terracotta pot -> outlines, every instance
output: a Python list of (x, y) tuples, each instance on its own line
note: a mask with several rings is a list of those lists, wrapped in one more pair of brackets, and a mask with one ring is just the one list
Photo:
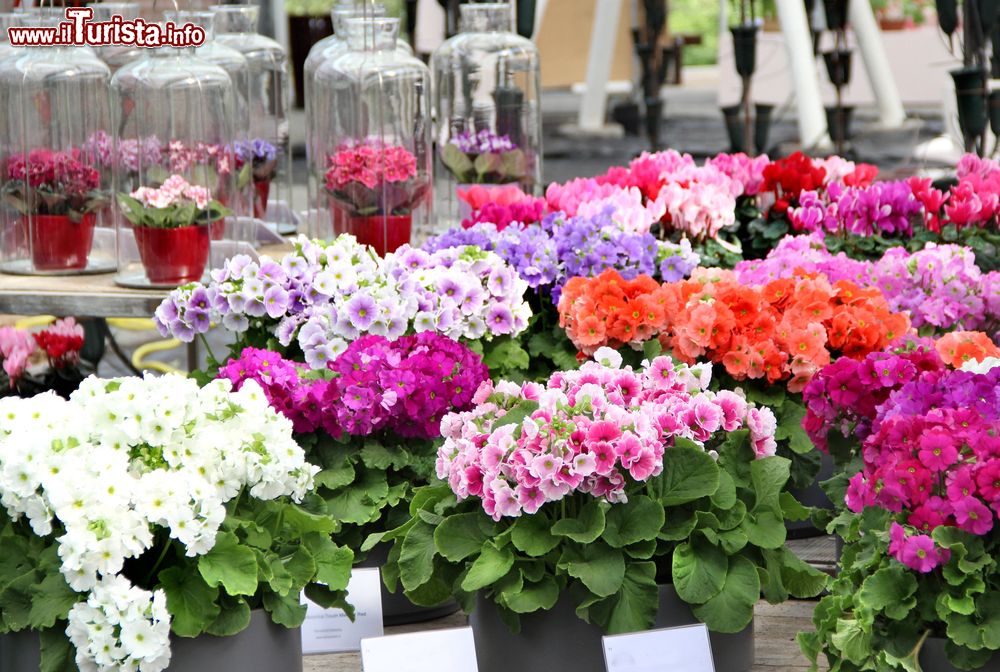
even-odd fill
[(159, 228), (137, 227), (133, 229), (141, 260), (145, 268), (146, 275), (150, 282), (156, 285), (171, 285), (176, 286), (200, 280), (204, 274), (209, 255), (210, 245), (210, 226), (195, 225), (176, 228)]
[(93, 242), (96, 217), (94, 213), (86, 213), (80, 222), (72, 222), (68, 215), (30, 215), (30, 223), (27, 215), (21, 217), (22, 226), (30, 233), (31, 254), (35, 270), (50, 271), (82, 270), (87, 267), (88, 259)]
[(334, 235), (348, 233), (355, 236), (360, 244), (372, 246), (380, 256), (395, 251), (400, 247), (410, 242), (412, 231), (412, 215), (385, 215), (357, 216), (349, 213), (341, 206), (331, 201), (331, 213)]
[[(171, 636), (171, 660), (166, 672), (192, 672), (196, 671), (227, 672), (244, 672), (248, 670), (271, 670), (285, 672), (302, 672), (303, 666), (300, 629), (287, 629), (272, 622), (269, 615), (261, 609), (251, 612), (250, 626), (236, 635), (222, 638), (205, 635), (190, 639)], [(14, 672), (35, 672), (40, 666), (40, 642), (35, 632), (0, 636), (0, 670)]]
[(253, 210), (255, 218), (263, 220), (266, 214), (271, 184), (271, 178), (264, 180), (253, 180), (254, 192), (254, 199)]
[[(398, 592), (394, 593), (389, 591), (382, 582), (381, 587), (383, 622), (384, 626), (393, 626), (420, 623), (437, 619), (454, 613), (459, 610), (459, 605), (453, 600), (448, 600), (440, 605), (432, 607), (425, 607), (414, 605), (403, 593), (401, 587), (397, 586)], [(379, 544), (370, 551), (366, 559), (356, 566), (364, 568), (380, 568), (388, 561), (389, 544)]]
[[(501, 620), (494, 602), (479, 593), (476, 608), (470, 615), (480, 672), (548, 672), (568, 670), (575, 672), (605, 672), (600, 628), (579, 619), (570, 601), (563, 596), (551, 610), (521, 615), (521, 633), (514, 635)], [(750, 672), (754, 661), (754, 635), (752, 622), (747, 628), (736, 634), (710, 633), (716, 672)], [(659, 606), (655, 627), (662, 628), (694, 624), (698, 622), (688, 605), (679, 598), (671, 585), (661, 585)]]

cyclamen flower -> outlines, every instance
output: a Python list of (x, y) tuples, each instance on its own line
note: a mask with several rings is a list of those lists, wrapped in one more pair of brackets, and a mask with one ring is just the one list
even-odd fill
[[(668, 357), (659, 357), (639, 371), (622, 367), (619, 353), (609, 350), (596, 352), (598, 361), (586, 362), (579, 371), (557, 372), (542, 390), (534, 383), (523, 384), (484, 382), (475, 395), (473, 410), (445, 416), (440, 426), (445, 440), (437, 455), (437, 476), (447, 482), (460, 501), (473, 496), (481, 500), (484, 511), (495, 520), (537, 512), (542, 507), (578, 493), (613, 502), (623, 501), (628, 483), (645, 481), (662, 473), (664, 452), (671, 449), (677, 438), (683, 438), (703, 447), (719, 433), (722, 420), (729, 412), (728, 427), (747, 428), (758, 458), (773, 454), (775, 421), (772, 412), (705, 391), (708, 379), (691, 390), (688, 383), (693, 377), (685, 366), (675, 367)], [(538, 408), (519, 423), (501, 424), (512, 408), (528, 401), (537, 401)]]

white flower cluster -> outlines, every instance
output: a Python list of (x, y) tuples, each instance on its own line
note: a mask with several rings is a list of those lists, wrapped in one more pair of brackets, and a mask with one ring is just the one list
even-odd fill
[(91, 592), (86, 602), (77, 603), (70, 611), (67, 635), (77, 651), (76, 663), (81, 672), (97, 672), (101, 670), (132, 670), (144, 672), (165, 669), (170, 661), (170, 616), (167, 609), (165, 592), (159, 590), (154, 593), (134, 587), (124, 577), (108, 576), (101, 579)]
[(1000, 358), (992, 357), (987, 357), (980, 361), (974, 359), (967, 361), (962, 365), (961, 370), (978, 374), (984, 374), (988, 373), (995, 368), (1000, 367)]
[[(137, 597), (145, 614), (150, 595), (133, 593), (102, 583), (121, 572), (126, 559), (140, 556), (153, 545), (153, 527), (163, 528), (184, 547), (189, 558), (211, 551), (225, 515), (225, 504), (245, 489), (262, 501), (288, 495), (299, 502), (311, 488), (317, 468), (307, 463), (302, 449), (293, 441), (291, 421), (272, 410), (261, 388), (251, 380), (235, 393), (228, 381), (215, 381), (202, 389), (193, 381), (177, 376), (104, 380), (90, 377), (67, 402), (50, 393), (30, 399), (0, 399), (0, 502), (14, 520), (24, 516), (39, 537), (63, 530), (57, 540), (62, 572), (70, 587), (103, 604), (110, 599), (122, 613), (128, 610), (127, 595)], [(125, 629), (116, 623), (112, 633), (120, 648), (120, 662), (108, 667), (89, 654), (79, 653), (104, 669), (128, 669), (157, 672), (160, 656), (135, 653), (124, 640)], [(96, 619), (77, 613), (78, 624)], [(87, 632), (108, 634), (96, 626)]]

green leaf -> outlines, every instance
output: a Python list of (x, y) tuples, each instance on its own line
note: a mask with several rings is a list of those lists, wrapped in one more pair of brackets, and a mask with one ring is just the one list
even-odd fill
[(653, 626), (659, 604), (659, 590), (655, 579), (657, 566), (652, 562), (638, 562), (627, 565), (621, 589), (614, 595), (589, 606), (586, 610), (590, 621), (600, 626), (609, 634), (615, 634), (647, 630)]
[(760, 597), (760, 581), (756, 567), (743, 556), (735, 556), (730, 558), (724, 585), (716, 595), (703, 604), (693, 608), (694, 615), (713, 631), (723, 633), (734, 633), (739, 632), (749, 625), (753, 617), (754, 606)]
[(663, 457), (663, 473), (652, 481), (653, 494), (664, 506), (675, 506), (696, 500), (713, 494), (719, 488), (719, 469), (714, 459), (703, 450), (699, 448), (684, 446), (676, 446), (666, 450)]
[(518, 340), (509, 338), (505, 340), (500, 340), (487, 344), (483, 362), (491, 371), (500, 370), (506, 371), (519, 370), (527, 370), (531, 362), (529, 355)]
[(674, 586), (680, 598), (692, 605), (703, 603), (719, 593), (724, 586), (728, 564), (727, 556), (723, 550), (700, 535), (694, 535), (689, 541), (681, 544), (674, 550), (672, 560), (672, 574)]
[(461, 182), (467, 182), (472, 178), (468, 175), (473, 171), (473, 163), (471, 159), (455, 145), (447, 142), (441, 150), (440, 154), (442, 162)]
[(356, 479), (355, 466), (348, 464), (336, 468), (324, 469), (315, 476), (314, 481), (317, 487), (321, 487), (334, 490), (350, 484)]
[(215, 603), (219, 596), (219, 588), (208, 585), (199, 574), (178, 566), (174, 566), (161, 571), (159, 575), (160, 586), (167, 595), (167, 608), (172, 617), (171, 630), (177, 635), (183, 637), (195, 637), (204, 633), (220, 614), (220, 607)]
[(376, 470), (367, 469), (362, 471), (357, 480), (349, 487), (344, 487), (328, 499), (329, 521), (332, 526), (334, 521), (339, 521), (356, 524), (363, 524), (371, 522), (378, 518), (381, 512), (381, 504), (388, 494), (389, 488), (385, 472), (380, 472)]
[(329, 536), (311, 533), (304, 536), (302, 540), (303, 544), (310, 552), (316, 564), (316, 581), (325, 585), (332, 590), (342, 590), (346, 589), (351, 576), (351, 571), (354, 555), (350, 548), (336, 545)]
[(520, 426), (524, 420), (533, 414), (539, 407), (538, 401), (529, 400), (523, 400), (516, 405), (511, 409), (498, 421), (493, 426), (494, 430), (502, 426), (514, 424)]
[(737, 500), (737, 496), (735, 482), (730, 474), (723, 469), (718, 470), (719, 476), (719, 487), (711, 496), (712, 504), (722, 510), (728, 510), (735, 506)]
[(72, 590), (61, 573), (54, 573), (46, 575), (41, 583), (36, 586), (33, 592), (33, 599), (29, 615), (30, 627), (34, 630), (41, 630), (53, 627), (57, 621), (66, 619), (71, 608), (82, 599), (82, 595)]
[(743, 522), (742, 527), (745, 531), (751, 544), (763, 549), (775, 549), (783, 546), (788, 535), (783, 516), (768, 510), (747, 514)]
[(541, 557), (557, 547), (561, 539), (551, 533), (551, 522), (544, 516), (538, 515), (536, 516), (523, 516), (517, 520), (512, 529), (512, 543), (518, 550), (531, 557)]
[(865, 579), (858, 594), (858, 599), (861, 604), (876, 611), (884, 611), (889, 618), (900, 620), (909, 617), (917, 603), (914, 594), (917, 589), (917, 582), (915, 577), (902, 565), (895, 563), (879, 570)]
[(775, 433), (775, 438), (780, 441), (788, 441), (789, 448), (796, 454), (802, 454), (812, 451), (814, 447), (808, 435), (802, 427), (802, 422), (806, 412), (804, 405), (790, 399), (786, 399), (779, 409), (778, 422)]
[(644, 495), (631, 497), (626, 503), (612, 505), (606, 515), (606, 523), (602, 538), (614, 548), (622, 548), (637, 542), (655, 539), (663, 526), (665, 518), (664, 506)]
[(605, 509), (598, 500), (592, 500), (582, 507), (577, 518), (567, 518), (556, 521), (551, 529), (552, 534), (569, 538), (580, 543), (591, 543), (601, 536), (605, 528)]
[(263, 606), (274, 622), (287, 628), (299, 628), (306, 618), (307, 607), (300, 602), (299, 594), (294, 594), (282, 597), (273, 593), (268, 592), (263, 595)]
[(782, 491), (779, 497), (779, 500), (785, 519), (792, 521), (801, 521), (808, 520), (811, 515), (811, 509), (803, 505), (788, 491)]
[(508, 608), (519, 614), (529, 613), (540, 610), (549, 610), (554, 606), (559, 596), (559, 588), (554, 578), (546, 575), (540, 582), (525, 584), (520, 591), (512, 595), (505, 597), (505, 602)]
[(198, 568), (201, 575), (210, 587), (223, 586), (228, 595), (252, 595), (256, 592), (258, 584), (258, 572), (256, 556), (251, 548), (239, 544), (238, 540), (234, 534), (226, 532), (218, 534), (215, 546), (198, 560)]
[(751, 478), (756, 497), (756, 503), (753, 511), (759, 511), (768, 510), (783, 518), (780, 500), (780, 494), (789, 478), (791, 462), (785, 458), (774, 456), (752, 461), (750, 468)]
[(77, 672), (78, 668), (75, 662), (76, 649), (72, 645), (65, 633), (65, 627), (55, 627), (39, 632), (41, 660), (39, 672)]
[(482, 547), (481, 553), (472, 564), (467, 575), (461, 585), (463, 590), (471, 592), (485, 588), (504, 577), (508, 573), (514, 562), (514, 556), (508, 548), (498, 549), (491, 543), (487, 542)]
[[(299, 546), (287, 559), (283, 559), (284, 568), (292, 582), (287, 590), (300, 590), (314, 579), (316, 572), (316, 563), (310, 551), (305, 546)], [(280, 570), (273, 570), (272, 581), (276, 580), (279, 575)]]
[(871, 642), (872, 636), (870, 631), (866, 631), (856, 619), (838, 619), (836, 630), (830, 637), (831, 642), (845, 659), (858, 665), (863, 665), (872, 654)]
[(681, 509), (671, 509), (666, 512), (665, 517), (665, 522), (657, 538), (666, 541), (679, 541), (688, 538), (697, 525), (697, 517), (695, 511), (685, 511)]
[(284, 508), (282, 513), (287, 524), (297, 529), (299, 533), (314, 532), (329, 534), (336, 530), (336, 522), (338, 518), (310, 512), (300, 506), (289, 503)]
[(568, 546), (565, 550), (559, 563), (560, 567), (564, 567), (569, 575), (580, 580), (597, 597), (607, 597), (617, 592), (621, 588), (625, 572), (625, 562), (622, 552), (599, 542), (580, 547)]
[(245, 630), (249, 626), (251, 618), (251, 610), (245, 598), (235, 598), (227, 596), (221, 596), (221, 609), (217, 618), (206, 628), (205, 633), (217, 637), (231, 637)]
[(650, 362), (663, 353), (663, 349), (662, 345), (658, 339), (654, 339), (643, 342), (643, 354)]
[(481, 528), (482, 512), (476, 512), (459, 514), (447, 517), (441, 523), (434, 531), (434, 540), (438, 553), (445, 558), (453, 562), (459, 562), (479, 552), (487, 537)]
[(419, 519), (416, 524), (411, 528), (402, 541), (399, 561), (400, 579), (405, 590), (414, 590), (429, 580), (433, 573), (433, 560), (436, 553), (434, 538), (434, 527)]

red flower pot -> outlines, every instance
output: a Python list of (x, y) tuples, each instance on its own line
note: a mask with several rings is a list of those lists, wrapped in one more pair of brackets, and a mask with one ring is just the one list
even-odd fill
[(96, 217), (94, 213), (86, 213), (80, 222), (72, 222), (68, 215), (32, 215), (30, 225), (28, 216), (21, 216), (22, 225), (29, 234), (30, 239), (32, 262), (35, 269), (45, 271), (82, 270), (86, 268), (93, 242)]
[(410, 242), (412, 231), (412, 215), (402, 215), (388, 216), (384, 215), (358, 216), (350, 214), (343, 207), (333, 206), (331, 210), (334, 235), (345, 233), (353, 235), (361, 244), (372, 246), (380, 256), (393, 252)]
[(225, 219), (220, 219), (210, 223), (210, 237), (212, 241), (220, 241), (224, 239), (225, 229)]
[(145, 268), (146, 275), (150, 282), (156, 285), (180, 285), (201, 280), (208, 261), (210, 245), (210, 227), (203, 224), (176, 228), (161, 228), (137, 227), (133, 229), (141, 260)]
[(271, 178), (263, 180), (253, 180), (254, 192), (254, 218), (263, 220), (267, 210), (271, 182)]

